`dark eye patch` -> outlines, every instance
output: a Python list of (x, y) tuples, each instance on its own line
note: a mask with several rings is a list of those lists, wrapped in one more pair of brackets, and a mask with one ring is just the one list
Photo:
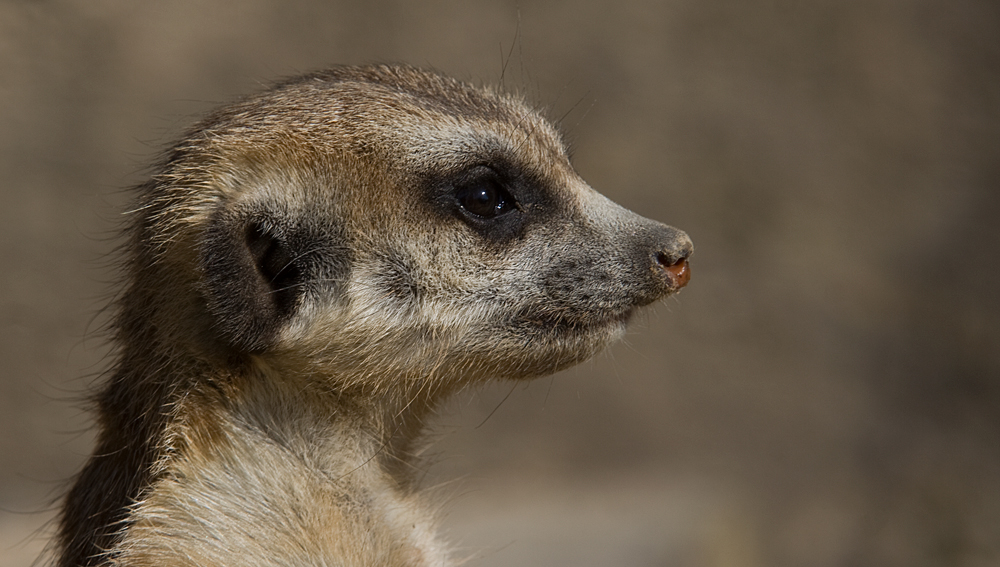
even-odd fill
[(501, 154), (493, 155), (487, 152), (482, 155), (468, 156), (464, 165), (444, 174), (435, 171), (429, 172), (417, 181), (427, 198), (424, 202), (431, 206), (423, 210), (446, 221), (458, 220), (481, 236), (485, 245), (501, 245), (522, 238), (531, 225), (548, 222), (554, 215), (564, 212), (558, 199), (553, 197), (556, 191), (543, 176), (524, 169), (511, 157)]

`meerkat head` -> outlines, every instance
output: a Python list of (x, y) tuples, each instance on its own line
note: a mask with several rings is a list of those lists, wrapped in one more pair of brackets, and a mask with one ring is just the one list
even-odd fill
[(589, 357), (619, 335), (635, 310), (685, 286), (692, 244), (683, 232), (628, 212), (594, 191), (574, 172), (558, 132), (519, 99), (405, 67), (337, 68), (301, 77), (220, 110), (201, 123), (170, 152), (160, 171), (142, 192), (137, 223), (148, 270), (138, 277), (169, 288), (166, 296), (147, 299), (159, 340), (174, 348), (337, 381), (340, 386), (390, 387), (394, 381), (462, 382), (487, 377), (532, 377), (552, 372)]

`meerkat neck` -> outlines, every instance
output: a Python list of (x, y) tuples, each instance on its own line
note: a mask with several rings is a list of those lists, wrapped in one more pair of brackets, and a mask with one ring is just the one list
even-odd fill
[(191, 409), (184, 409), (192, 418), (189, 428), (207, 427), (198, 416), (207, 416), (216, 421), (223, 420), (256, 435), (261, 435), (279, 448), (295, 454), (308, 455), (310, 462), (334, 474), (351, 470), (363, 464), (379, 467), (401, 486), (408, 486), (412, 480), (415, 463), (414, 447), (419, 443), (427, 420), (445, 394), (439, 391), (432, 394), (418, 386), (399, 386), (398, 391), (374, 392), (338, 388), (337, 376), (314, 376), (304, 378), (294, 373), (285, 374), (256, 366), (226, 385), (214, 387), (187, 402)]
[[(156, 355), (155, 341), (134, 343), (148, 345), (144, 353), (123, 351), (121, 368), (106, 384), (98, 399), (100, 431), (97, 449), (70, 494), (61, 523), (62, 566), (98, 564), (102, 553), (163, 553), (143, 547), (159, 540), (149, 530), (194, 541), (205, 536), (190, 526), (163, 523), (166, 519), (197, 518), (220, 529), (226, 525), (225, 510), (253, 510), (266, 495), (267, 508), (257, 511), (275, 518), (259, 527), (278, 526), (306, 508), (327, 524), (354, 526), (374, 522), (393, 530), (393, 521), (342, 517), (328, 495), (343, 494), (409, 502), (419, 473), (413, 452), (427, 418), (441, 394), (431, 396), (418, 387), (374, 397), (371, 393), (337, 391), (334, 376), (324, 380), (285, 376), (252, 364), (239, 365), (241, 372), (226, 371), (193, 357), (185, 360), (174, 352)], [(410, 547), (436, 549), (426, 514), (411, 512), (417, 505), (386, 502), (385, 509), (405, 510), (407, 521), (427, 532)], [(155, 365), (128, 365), (129, 357), (160, 361)], [(299, 494), (291, 494), (280, 484), (293, 478)], [(410, 539), (396, 534), (391, 538), (405, 543)], [(125, 369), (146, 369), (144, 375)]]

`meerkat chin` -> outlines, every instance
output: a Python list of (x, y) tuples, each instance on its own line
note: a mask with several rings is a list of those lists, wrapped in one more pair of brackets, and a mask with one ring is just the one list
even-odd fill
[(585, 360), (617, 337), (635, 310), (682, 288), (689, 280), (692, 243), (683, 232), (624, 210), (590, 188), (574, 171), (556, 129), (518, 98), (407, 67), (337, 67), (299, 77), (217, 110), (168, 150), (149, 181), (137, 188), (137, 204), (127, 215), (123, 289), (116, 302), (117, 362), (96, 396), (100, 432), (96, 449), (66, 499), (55, 548), (58, 566), (356, 566), (450, 566), (447, 549), (435, 533), (435, 521), (416, 492), (412, 455), (425, 421), (448, 394), (477, 380), (533, 378)]

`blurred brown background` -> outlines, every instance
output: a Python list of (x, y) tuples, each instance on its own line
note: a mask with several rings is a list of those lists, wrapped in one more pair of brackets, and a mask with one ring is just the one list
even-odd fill
[(562, 118), (582, 176), (617, 202), (688, 231), (696, 243), (691, 286), (637, 320), (627, 340), (589, 364), (527, 386), (496, 385), (454, 401), (438, 424), (427, 483), (446, 496), (445, 527), (471, 565), (800, 566), (983, 566), (1000, 564), (1000, 9), (993, 0), (666, 0), (355, 2), (332, 1), (152, 2), (0, 1), (0, 413), (0, 566), (29, 564), (42, 545), (51, 502), (90, 450), (88, 419), (76, 400), (105, 365), (100, 313), (113, 277), (107, 265), (116, 217), (128, 201), (123, 189), (143, 179), (143, 165), (192, 118), (271, 79), (336, 63), (404, 61), (484, 84), (503, 82)]

